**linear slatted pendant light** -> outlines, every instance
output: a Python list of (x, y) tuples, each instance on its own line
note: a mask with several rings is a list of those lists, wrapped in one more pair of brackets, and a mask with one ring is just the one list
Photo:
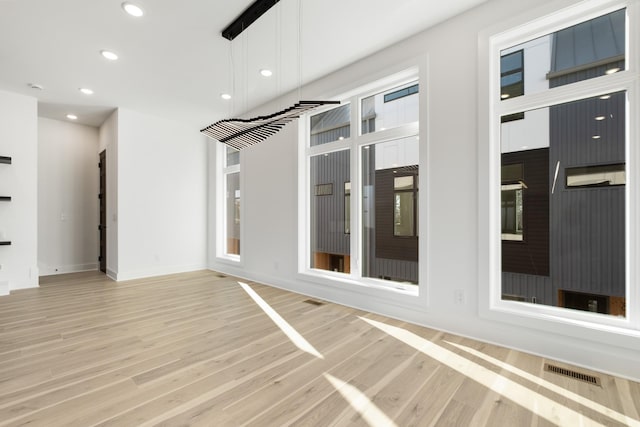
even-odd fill
[[(281, 111), (271, 114), (248, 119), (235, 118), (221, 120), (201, 129), (201, 133), (228, 145), (238, 150), (252, 146), (265, 140), (279, 131), (287, 124), (298, 118), (303, 114), (315, 108), (329, 104), (340, 104), (340, 101), (300, 101), (292, 106)], [(248, 7), (238, 18), (222, 31), (222, 36), (230, 41), (232, 40), (276, 4), (280, 0), (257, 0)]]
[(330, 104), (339, 104), (339, 101), (299, 101), (299, 102), (284, 110), (265, 116), (260, 116), (249, 119), (242, 119), (238, 118), (221, 120), (201, 130), (201, 132), (210, 137), (228, 145), (238, 150), (260, 143), (279, 131), (287, 124), (296, 119), (302, 114), (320, 106)]

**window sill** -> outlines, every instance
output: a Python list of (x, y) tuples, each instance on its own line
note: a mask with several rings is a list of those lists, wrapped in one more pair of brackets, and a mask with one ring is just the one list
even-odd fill
[(627, 317), (618, 317), (609, 315), (587, 312), (556, 307), (531, 304), (524, 304), (519, 302), (501, 301), (490, 308), (480, 308), (481, 317), (491, 320), (546, 332), (553, 331), (558, 334), (570, 337), (578, 337), (598, 343), (616, 346), (631, 349), (636, 351), (640, 350), (640, 330), (635, 329)]
[(383, 294), (388, 296), (389, 294), (396, 295), (402, 299), (408, 297), (412, 299), (417, 299), (420, 295), (419, 289), (420, 285), (363, 278), (364, 279), (354, 279), (343, 273), (339, 273), (330, 271), (315, 269), (308, 269), (299, 273), (304, 278), (318, 284), (344, 289), (344, 285), (349, 285), (351, 290), (360, 291), (364, 291), (368, 293)]

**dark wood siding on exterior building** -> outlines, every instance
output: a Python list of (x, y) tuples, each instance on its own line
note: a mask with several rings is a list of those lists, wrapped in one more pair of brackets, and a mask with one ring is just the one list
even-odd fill
[[(625, 185), (584, 188), (567, 188), (565, 174), (567, 168), (596, 165), (625, 163), (625, 93), (617, 93), (604, 101), (598, 97), (550, 107), (550, 157), (553, 163), (560, 161), (560, 169), (555, 192), (552, 196), (551, 225), (551, 271), (554, 284), (557, 288), (613, 296), (625, 296)], [(593, 117), (605, 115), (607, 120), (597, 121)], [(591, 138), (597, 134), (599, 139)]]
[(400, 260), (418, 262), (418, 237), (404, 237), (394, 236), (394, 177), (409, 176), (413, 175), (417, 177), (417, 170), (413, 173), (400, 170), (394, 173), (395, 169), (376, 170), (375, 185), (375, 191), (376, 195), (375, 206), (376, 214), (375, 221), (376, 257), (395, 260)]
[(523, 164), (523, 182), (527, 185), (523, 190), (523, 241), (502, 241), (502, 269), (506, 272), (543, 276), (549, 276), (549, 191), (549, 152), (548, 148), (502, 154), (502, 165), (517, 164)]

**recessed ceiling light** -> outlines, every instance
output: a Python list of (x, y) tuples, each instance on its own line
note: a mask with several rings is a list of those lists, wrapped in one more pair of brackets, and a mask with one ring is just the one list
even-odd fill
[(76, 115), (72, 114), (67, 114), (66, 117), (71, 120), (77, 120), (78, 117)]
[(118, 59), (118, 55), (115, 53), (107, 50), (103, 50), (99, 53), (105, 58), (113, 61)]
[(599, 135), (596, 135), (592, 136), (592, 139), (599, 139), (602, 137)]
[(79, 91), (86, 95), (92, 95), (94, 93), (93, 90), (92, 90), (88, 88), (79, 88)]
[(611, 68), (605, 71), (605, 75), (606, 74), (608, 75), (613, 74), (617, 72), (621, 70), (620, 69), (619, 67), (613, 67), (615, 68)]
[(606, 117), (604, 116), (596, 116), (595, 119), (597, 121), (601, 121), (605, 120)]
[(611, 95), (604, 95), (600, 97), (601, 100), (605, 100), (610, 99)]
[(505, 94), (501, 94), (501, 99), (505, 99), (510, 97), (511, 96), (507, 93), (503, 93)]
[(220, 96), (222, 99), (227, 100), (231, 99), (231, 95), (227, 93), (222, 93)]
[(267, 69), (261, 69), (260, 72), (261, 75), (265, 77), (269, 77), (273, 75), (273, 72), (271, 70)]
[(123, 10), (130, 15), (136, 17), (140, 17), (144, 15), (144, 11), (138, 6), (132, 3), (127, 2), (123, 2), (122, 5)]

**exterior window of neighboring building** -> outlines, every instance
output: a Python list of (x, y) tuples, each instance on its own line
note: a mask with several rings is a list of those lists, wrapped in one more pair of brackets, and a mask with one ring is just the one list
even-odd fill
[(413, 237), (417, 235), (416, 221), (417, 217), (415, 210), (417, 205), (417, 195), (416, 180), (413, 174), (408, 176), (398, 176), (394, 177), (394, 236)]
[[(628, 306), (628, 221), (627, 156), (630, 151), (626, 117), (635, 117), (628, 110), (637, 79), (637, 70), (626, 73), (629, 62), (626, 56), (627, 12), (626, 8), (612, 8), (600, 14), (593, 12), (581, 22), (567, 26), (559, 25), (546, 36), (527, 40), (515, 45), (495, 45), (494, 55), (499, 56), (500, 74), (491, 78), (501, 86), (499, 95), (494, 92), (492, 102), (496, 112), (492, 124), (498, 131), (494, 146), (499, 146), (499, 184), (491, 188), (495, 191), (500, 187), (500, 196), (491, 208), (492, 214), (500, 217), (501, 229), (493, 234), (500, 233), (500, 291), (495, 293), (504, 301), (526, 303), (566, 308), (562, 315), (573, 316), (575, 311), (591, 311), (617, 318), (626, 318)], [(524, 84), (524, 74), (534, 83), (530, 87)], [(523, 120), (513, 121), (517, 113)]]
[(502, 240), (523, 241), (523, 191), (526, 187), (523, 181), (523, 168), (521, 163), (515, 164), (503, 165), (501, 169), (501, 206)]
[[(419, 172), (418, 107), (419, 87), (417, 81), (406, 80), (406, 83), (392, 84), (380, 90), (355, 95), (344, 101), (343, 105), (309, 117), (309, 130), (306, 151), (309, 186), (307, 194), (308, 206), (307, 257), (303, 267), (311, 273), (315, 270), (327, 270), (348, 275), (352, 278), (382, 285), (392, 284), (396, 287), (418, 284), (418, 186)], [(332, 194), (317, 197), (317, 185), (332, 183)], [(361, 105), (358, 117), (352, 116), (349, 105)]]
[(395, 128), (409, 123), (418, 122), (418, 96), (419, 86), (415, 81), (408, 84), (369, 96), (361, 100), (361, 133), (364, 134)]
[(524, 51), (522, 49), (501, 56), (501, 99), (505, 99), (517, 97), (524, 94)]
[(222, 256), (235, 260), (239, 260), (240, 252), (241, 201), (240, 176), (240, 152), (219, 142), (222, 159), (222, 165), (221, 178), (223, 183), (222, 188), (223, 196), (221, 200), (223, 206), (221, 219), (222, 225), (218, 230), (222, 235), (218, 247), (221, 252)]

